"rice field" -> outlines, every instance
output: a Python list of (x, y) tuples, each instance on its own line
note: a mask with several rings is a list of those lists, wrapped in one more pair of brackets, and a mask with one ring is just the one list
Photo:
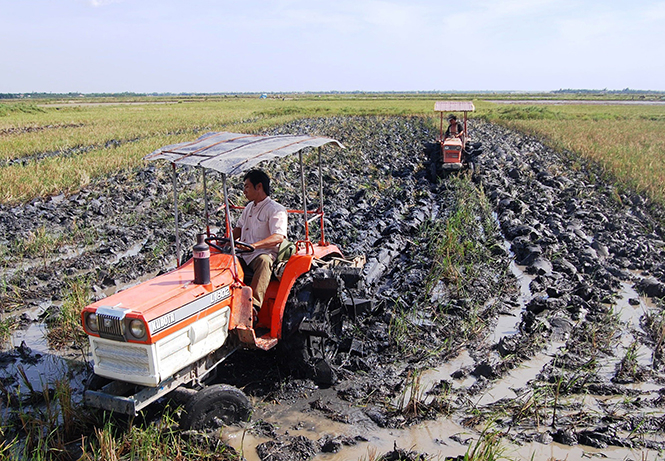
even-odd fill
[(190, 140), (210, 131), (237, 131), (251, 133), (266, 127), (278, 125), (297, 118), (339, 115), (405, 115), (430, 113), (434, 102), (411, 100), (306, 100), (230, 98), (211, 101), (182, 102), (172, 101), (149, 104), (69, 104), (27, 105), (20, 103), (0, 105), (0, 144), (0, 202), (13, 203), (27, 201), (36, 197), (71, 192), (90, 182), (92, 178), (103, 176), (121, 169), (131, 169), (141, 164), (143, 156), (164, 145)]
[(599, 164), (608, 177), (624, 187), (646, 195), (661, 204), (665, 204), (665, 106), (570, 105), (552, 106), (492, 106), (480, 111), (484, 117), (513, 129), (542, 138), (552, 147), (572, 151)]
[[(95, 178), (140, 165), (145, 155), (164, 145), (190, 140), (209, 131), (225, 131), (253, 132), (298, 118), (346, 115), (417, 115), (431, 118), (434, 125), (439, 122), (433, 111), (434, 101), (443, 97), (416, 95), (399, 95), (369, 96), (346, 94), (335, 96), (310, 95), (288, 98), (228, 97), (138, 98), (131, 100), (54, 101), (8, 102), (0, 104), (0, 203), (20, 203), (39, 197), (72, 192), (87, 184)], [(557, 149), (567, 149), (600, 164), (606, 173), (625, 187), (647, 195), (660, 204), (665, 204), (665, 106), (571, 105), (503, 105), (477, 100), (475, 115), (541, 138)]]

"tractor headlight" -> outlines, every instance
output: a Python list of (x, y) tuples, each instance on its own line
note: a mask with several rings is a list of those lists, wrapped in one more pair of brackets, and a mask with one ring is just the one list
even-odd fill
[(98, 332), (99, 328), (97, 314), (95, 313), (91, 313), (86, 316), (86, 327), (92, 332)]
[(129, 331), (132, 336), (136, 339), (142, 339), (146, 336), (146, 331), (145, 324), (141, 320), (137, 319), (132, 319), (129, 324)]

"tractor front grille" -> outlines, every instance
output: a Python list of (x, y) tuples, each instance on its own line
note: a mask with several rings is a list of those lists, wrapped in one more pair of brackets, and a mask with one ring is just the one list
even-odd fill
[(124, 379), (131, 382), (131, 376), (151, 376), (149, 348), (145, 346), (126, 343), (121, 344), (105, 342), (101, 340), (91, 337), (92, 341), (92, 346), (95, 357), (95, 372), (103, 376), (112, 376), (120, 379)]
[(117, 316), (105, 314), (100, 314), (98, 311), (97, 315), (98, 321), (99, 335), (104, 338), (120, 341), (126, 341), (124, 334), (124, 324), (123, 319), (117, 317)]

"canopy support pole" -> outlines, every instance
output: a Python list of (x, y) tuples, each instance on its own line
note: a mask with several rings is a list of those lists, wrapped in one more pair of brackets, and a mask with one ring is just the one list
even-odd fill
[(173, 182), (174, 205), (175, 227), (176, 253), (176, 267), (180, 267), (181, 257), (181, 253), (179, 233), (178, 207), (177, 194), (177, 178), (176, 167), (175, 162), (172, 162)]
[(209, 213), (208, 198), (207, 192), (206, 169), (201, 167), (203, 175), (203, 181), (204, 203), (205, 220), (206, 228), (206, 232), (208, 237), (210, 237)]
[(309, 230), (307, 210), (307, 200), (305, 182), (304, 168), (303, 159), (302, 149), (299, 153), (300, 171), (300, 175), (302, 191), (303, 207), (303, 211), (305, 231), (305, 241), (308, 242), (310, 241), (309, 236)]
[(238, 277), (238, 273), (237, 262), (233, 232), (230, 223), (230, 210), (228, 196), (227, 175), (222, 173), (223, 191), (225, 207), (225, 218), (227, 225), (227, 229), (229, 232), (229, 236), (228, 236), (231, 249), (231, 253), (233, 262), (233, 276), (236, 282), (239, 282)]
[(443, 139), (443, 112), (441, 112), (440, 115), (440, 131), (439, 140), (442, 141)]
[(319, 184), (319, 209), (321, 214), (320, 219), (320, 232), (321, 232), (319, 245), (326, 246), (327, 242), (325, 241), (324, 228), (324, 213), (323, 209), (324, 205), (323, 200), (323, 190), (322, 167), (322, 163), (321, 146), (317, 147), (318, 155), (318, 162)]

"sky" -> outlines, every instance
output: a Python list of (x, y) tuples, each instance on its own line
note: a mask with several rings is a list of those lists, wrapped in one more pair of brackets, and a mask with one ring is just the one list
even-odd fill
[(0, 0), (0, 93), (51, 92), (219, 93), (236, 92), (366, 91), (547, 91), (560, 89), (665, 90), (665, 0), (583, 1), (551, 0), (181, 0)]

